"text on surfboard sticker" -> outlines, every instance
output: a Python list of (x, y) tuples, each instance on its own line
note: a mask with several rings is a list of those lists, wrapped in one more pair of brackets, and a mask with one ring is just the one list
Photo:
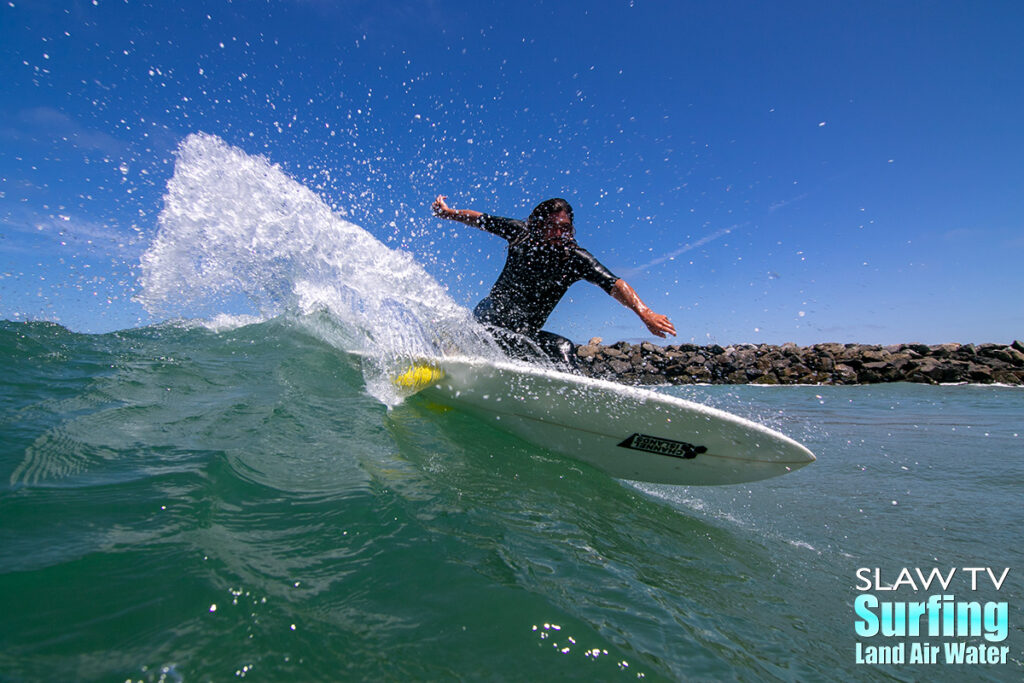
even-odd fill
[(685, 459), (693, 459), (699, 454), (706, 452), (708, 448), (685, 442), (661, 438), (638, 433), (634, 433), (619, 444), (618, 446), (667, 456)]

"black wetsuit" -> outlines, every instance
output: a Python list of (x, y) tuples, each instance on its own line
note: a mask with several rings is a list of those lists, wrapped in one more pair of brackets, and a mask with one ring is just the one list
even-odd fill
[(476, 318), (491, 328), (506, 351), (514, 355), (529, 355), (521, 338), (501, 333), (506, 330), (532, 340), (550, 356), (573, 367), (575, 357), (571, 340), (540, 330), (554, 308), (572, 284), (584, 279), (611, 293), (618, 278), (573, 240), (556, 243), (545, 241), (522, 221), (483, 214), (479, 221), (480, 228), (508, 240), (508, 255), (504, 268), (487, 297), (478, 304), (474, 312)]

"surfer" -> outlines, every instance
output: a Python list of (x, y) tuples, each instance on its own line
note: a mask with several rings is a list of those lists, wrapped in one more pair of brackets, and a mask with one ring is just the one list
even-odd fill
[(676, 334), (675, 328), (666, 316), (654, 312), (645, 305), (630, 285), (614, 275), (576, 242), (572, 208), (566, 200), (559, 198), (548, 199), (535, 207), (526, 221), (500, 217), (468, 209), (454, 210), (447, 205), (445, 196), (439, 194), (432, 206), (433, 214), (440, 218), (454, 220), (499, 236), (509, 242), (505, 266), (488, 295), (475, 307), (474, 316), (489, 329), (506, 352), (515, 356), (530, 356), (532, 343), (557, 362), (576, 368), (575, 346), (569, 339), (541, 329), (556, 305), (572, 284), (583, 279), (595, 284), (638, 315), (652, 334), (662, 338)]

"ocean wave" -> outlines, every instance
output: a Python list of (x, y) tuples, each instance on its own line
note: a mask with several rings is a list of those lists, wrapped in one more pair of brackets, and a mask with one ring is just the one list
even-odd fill
[(188, 136), (178, 149), (174, 175), (169, 182), (156, 236), (142, 257), (139, 302), (152, 314), (202, 320), (214, 330), (287, 314), (305, 318), (325, 311), (345, 332), (340, 338), (330, 326), (312, 324), (310, 329), (328, 343), (343, 343), (346, 350), (364, 352), (370, 360), (365, 366), (368, 384), (379, 399), (391, 406), (404, 398), (383, 378), (415, 356), (454, 354), (497, 356), (493, 342), (465, 308), (458, 305), (409, 253), (388, 248), (364, 229), (334, 213), (323, 200), (262, 157), (249, 155), (212, 135), (196, 134)]

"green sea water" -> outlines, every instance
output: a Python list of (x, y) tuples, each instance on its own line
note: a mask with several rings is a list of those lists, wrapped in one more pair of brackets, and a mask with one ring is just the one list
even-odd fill
[[(441, 412), (414, 396), (390, 408), (368, 393), (361, 361), (322, 340), (320, 319), (286, 318), (217, 331), (200, 326), (166, 325), (102, 335), (79, 335), (49, 323), (0, 323), (0, 677), (4, 680), (633, 680), (1020, 680), (1024, 623), (1021, 555), (1024, 392), (1006, 387), (887, 385), (864, 387), (716, 387), (660, 388), (768, 423), (811, 447), (819, 462), (784, 477), (739, 487), (669, 487), (618, 481), (582, 463), (539, 449), (457, 411)], [(1008, 602), (1010, 659), (1000, 665), (872, 665), (855, 663), (856, 569), (878, 567), (889, 584), (907, 568), (1010, 567), (1000, 591), (984, 585), (968, 593), (957, 576), (958, 598)], [(937, 592), (899, 590), (901, 601)], [(931, 640), (985, 642), (980, 636)]]

